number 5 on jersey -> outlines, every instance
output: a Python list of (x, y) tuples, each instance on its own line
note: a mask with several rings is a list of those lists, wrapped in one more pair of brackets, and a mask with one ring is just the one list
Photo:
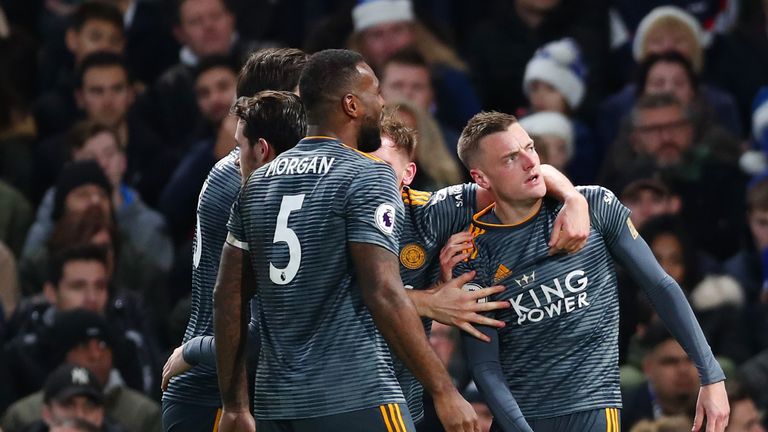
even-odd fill
[(288, 221), (291, 212), (301, 209), (305, 195), (304, 193), (299, 195), (287, 195), (283, 197), (279, 213), (277, 219), (273, 243), (283, 242), (287, 244), (289, 251), (289, 261), (286, 267), (281, 269), (277, 268), (270, 261), (270, 278), (272, 282), (278, 285), (285, 285), (289, 283), (293, 280), (297, 273), (301, 263), (301, 246), (298, 238), (296, 234), (292, 229), (288, 228)]

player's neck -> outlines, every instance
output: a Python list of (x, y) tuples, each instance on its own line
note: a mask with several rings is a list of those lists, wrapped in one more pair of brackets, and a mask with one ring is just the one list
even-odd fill
[(308, 125), (307, 132), (307, 136), (319, 136), (335, 138), (348, 146), (357, 149), (357, 143), (356, 136), (354, 132), (344, 130), (343, 128), (339, 128), (327, 125)]
[(497, 199), (494, 211), (502, 224), (507, 225), (515, 225), (521, 223), (530, 218), (538, 212), (541, 207), (542, 199), (538, 198), (538, 199), (521, 200), (510, 201), (506, 202), (500, 199)]

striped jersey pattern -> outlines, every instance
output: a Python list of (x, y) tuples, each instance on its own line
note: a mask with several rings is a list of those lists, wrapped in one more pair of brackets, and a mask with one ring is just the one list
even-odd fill
[[(213, 307), (212, 296), (218, 272), (221, 253), (227, 234), (226, 226), (230, 210), (239, 192), (241, 181), (241, 174), (235, 162), (240, 151), (236, 148), (214, 166), (210, 172), (200, 192), (197, 209), (197, 221), (194, 240), (192, 276), (191, 313), (184, 337), (185, 342), (196, 336), (213, 336)], [(162, 398), (208, 406), (220, 406), (221, 404), (215, 368), (201, 364), (172, 379)]]
[(403, 218), (403, 208), (392, 169), (382, 161), (344, 145), (339, 141), (326, 137), (308, 137), (251, 175), (233, 206), (229, 224), (229, 243), (249, 250), (256, 277), (259, 301), (256, 310), (262, 345), (256, 374), (254, 412), (257, 418), (266, 420), (310, 418), (330, 415), (405, 401), (395, 376), (389, 351), (362, 299), (348, 250), (349, 242), (374, 244), (397, 255)]
[[(405, 208), (405, 215), (400, 247), (400, 274), (406, 289), (427, 289), (439, 279), (439, 253), (450, 236), (468, 228), (476, 207), (476, 196), (477, 186), (473, 184), (462, 184), (447, 187), (434, 192), (423, 192), (404, 187), (401, 194)], [(423, 416), (423, 387), (404, 364), (393, 356), (396, 374), (404, 393), (413, 422), (419, 422)], [(422, 319), (426, 333), (430, 333), (432, 320)]]
[(619, 308), (616, 278), (610, 248), (622, 230), (628, 229), (629, 210), (607, 189), (595, 186), (577, 188), (589, 202), (591, 229), (586, 246), (577, 253), (548, 256), (548, 241), (561, 203), (545, 198), (539, 211), (529, 219), (516, 225), (501, 225), (490, 207), (474, 217), (473, 226), (475, 249), (469, 260), (457, 266), (456, 274), (477, 269), (476, 288), (500, 284), (506, 287), (505, 291), (492, 297), (490, 301), (509, 301), (512, 307), (489, 314), (507, 324), (499, 330), (500, 362), (509, 387), (526, 418), (547, 418), (588, 410), (621, 406), (618, 361), (618, 330)]

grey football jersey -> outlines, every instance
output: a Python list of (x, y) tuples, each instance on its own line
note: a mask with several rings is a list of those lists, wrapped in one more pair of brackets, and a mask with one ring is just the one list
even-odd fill
[[(434, 192), (423, 192), (404, 187), (401, 194), (405, 209), (405, 213), (400, 251), (400, 275), (407, 289), (427, 289), (439, 278), (439, 253), (450, 236), (468, 228), (476, 207), (477, 184), (461, 184), (444, 188)], [(414, 422), (419, 422), (423, 416), (423, 387), (403, 363), (394, 357), (395, 371), (407, 401), (408, 407)], [(431, 329), (431, 320), (421, 319), (428, 335)]]
[(383, 162), (326, 137), (309, 137), (252, 174), (232, 208), (229, 243), (249, 250), (257, 281), (259, 303), (256, 310), (262, 342), (256, 376), (254, 410), (258, 419), (290, 419), (318, 417), (406, 401), (395, 377), (389, 351), (362, 299), (348, 250), (349, 242), (375, 244), (397, 255), (403, 216), (403, 208), (392, 169)]
[[(241, 174), (235, 162), (240, 152), (236, 148), (217, 163), (211, 170), (200, 192), (197, 209), (197, 222), (195, 231), (192, 275), (191, 311), (183, 342), (197, 336), (213, 336), (212, 309), (212, 296), (218, 272), (221, 253), (227, 234), (227, 221), (231, 207), (237, 196), (241, 182)], [(220, 406), (221, 402), (215, 368), (202, 364), (172, 379), (163, 395), (164, 399), (210, 406)]]
[(582, 187), (578, 190), (588, 199), (591, 221), (591, 229), (587, 245), (577, 253), (548, 256), (548, 241), (561, 203), (545, 198), (539, 211), (529, 219), (515, 225), (501, 225), (490, 207), (475, 216), (472, 226), (475, 247), (469, 260), (456, 267), (456, 274), (477, 270), (472, 289), (499, 284), (506, 286), (505, 291), (492, 297), (490, 301), (508, 301), (512, 307), (490, 313), (494, 317), (508, 324), (498, 331), (501, 366), (510, 389), (526, 418), (543, 418), (600, 408), (621, 406), (618, 361), (618, 295), (613, 260), (608, 249), (623, 229), (629, 229), (627, 223), (629, 212), (609, 190), (599, 187)]

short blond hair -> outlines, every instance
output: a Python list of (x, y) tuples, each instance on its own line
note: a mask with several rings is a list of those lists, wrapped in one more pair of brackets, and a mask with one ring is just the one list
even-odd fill
[(513, 115), (494, 111), (478, 113), (472, 117), (464, 128), (458, 141), (457, 150), (458, 156), (467, 169), (471, 169), (479, 148), (480, 141), (487, 136), (496, 133), (506, 131), (509, 126), (518, 122), (517, 118)]
[(391, 138), (397, 150), (406, 154), (409, 162), (413, 162), (415, 157), (417, 145), (417, 134), (415, 130), (406, 126), (397, 116), (398, 106), (387, 106), (382, 117), (381, 126), (381, 134)]

